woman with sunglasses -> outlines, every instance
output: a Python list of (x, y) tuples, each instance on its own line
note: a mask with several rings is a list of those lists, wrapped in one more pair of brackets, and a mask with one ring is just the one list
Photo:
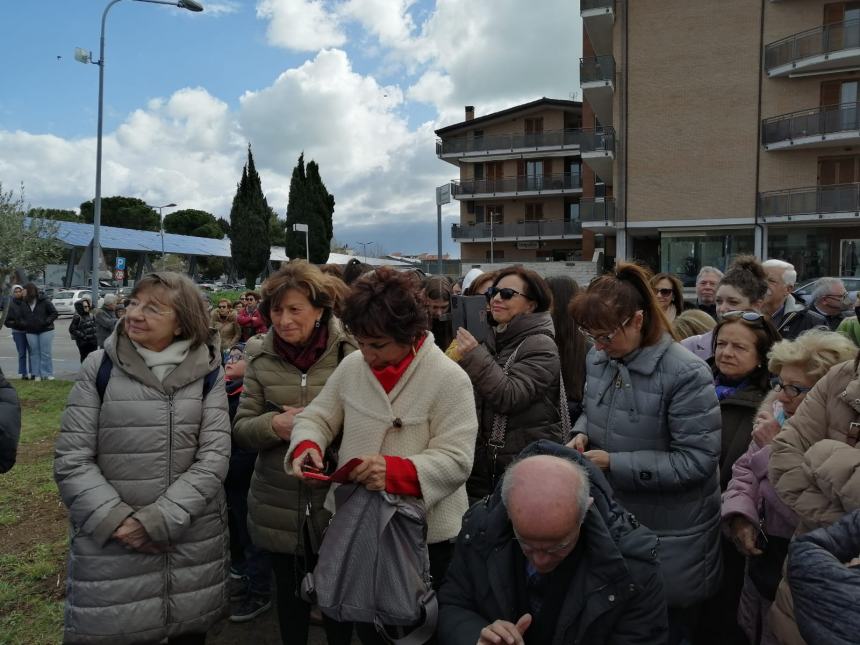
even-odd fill
[(674, 275), (670, 273), (658, 273), (651, 280), (651, 285), (655, 293), (657, 301), (666, 317), (670, 323), (685, 310), (694, 307), (685, 302), (683, 298), (683, 287), (681, 281)]
[(635, 264), (619, 262), (614, 272), (595, 279), (571, 304), (570, 313), (593, 346), (587, 357), (583, 415), (577, 421), (570, 446), (581, 451), (604, 472), (620, 503), (659, 536), (661, 543), (659, 554), (669, 610), (670, 643), (674, 645), (690, 637), (698, 621), (701, 603), (715, 593), (719, 584), (719, 483), (720, 413), (711, 373), (706, 364), (682, 348), (670, 334), (670, 326), (656, 300), (647, 270)]
[(840, 334), (818, 330), (809, 330), (794, 340), (783, 340), (774, 344), (768, 356), (768, 370), (776, 376), (772, 381), (773, 389), (760, 407), (752, 425), (752, 438), (746, 452), (732, 465), (732, 476), (722, 498), (722, 514), (723, 530), (746, 560), (746, 573), (738, 607), (737, 621), (751, 645), (775, 643), (769, 627), (768, 612), (780, 579), (789, 540), (796, 529), (797, 517), (778, 497), (768, 475), (772, 441), (786, 420), (792, 417), (810, 390), (834, 365), (854, 358), (858, 351), (851, 341)]
[[(723, 313), (731, 311), (751, 311), (762, 312), (768, 290), (767, 276), (760, 262), (754, 256), (738, 256), (721, 279), (715, 297), (717, 321)], [(713, 330), (706, 333), (684, 339), (680, 344), (704, 360), (713, 358)]]
[(219, 331), (221, 345), (221, 349), (225, 359), (231, 347), (238, 343), (241, 336), (241, 330), (237, 322), (237, 316), (232, 309), (230, 302), (226, 299), (220, 299), (216, 308), (211, 313), (210, 323), (213, 328)]
[(495, 326), (485, 341), (479, 344), (471, 333), (462, 327), (457, 330), (456, 337), (461, 366), (469, 376), (474, 388), (480, 426), (476, 445), (474, 465), (467, 487), (470, 499), (474, 501), (490, 494), (504, 471), (524, 447), (539, 439), (563, 440), (560, 404), (560, 357), (554, 338), (554, 328), (549, 310), (552, 302), (551, 292), (545, 281), (536, 273), (518, 265), (499, 270), (486, 294)]
[[(721, 319), (714, 331), (714, 387), (720, 406), (722, 425), (720, 460), (720, 488), (724, 491), (731, 477), (732, 464), (748, 449), (756, 412), (769, 391), (770, 377), (767, 359), (768, 353), (780, 337), (772, 323), (760, 313), (749, 311), (722, 312)], [(707, 603), (702, 633), (704, 642), (741, 645), (747, 641), (737, 622), (737, 611), (744, 573), (744, 559), (725, 536), (721, 541), (723, 561), (723, 574), (718, 594)]]

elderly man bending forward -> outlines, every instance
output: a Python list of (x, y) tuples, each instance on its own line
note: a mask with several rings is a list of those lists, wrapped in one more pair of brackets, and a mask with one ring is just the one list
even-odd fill
[(657, 537), (612, 500), (612, 490), (600, 472), (571, 449), (541, 441), (527, 448), (506, 474), (496, 493), (469, 509), (457, 542), (455, 554), (440, 592), (439, 642), (443, 645), (537, 644), (558, 645), (573, 643), (604, 644), (659, 644), (667, 642), (667, 614), (657, 556)]

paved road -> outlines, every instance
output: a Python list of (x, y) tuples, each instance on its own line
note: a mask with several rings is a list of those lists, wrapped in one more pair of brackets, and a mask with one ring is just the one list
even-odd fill
[[(53, 345), (53, 358), (54, 376), (58, 379), (73, 379), (80, 367), (78, 348), (69, 335), (68, 329), (72, 316), (61, 316), (55, 323), (55, 335)], [(18, 368), (17, 354), (14, 343), (11, 337), (11, 330), (4, 326), (0, 331), (0, 367), (7, 378), (13, 379), (17, 378)]]

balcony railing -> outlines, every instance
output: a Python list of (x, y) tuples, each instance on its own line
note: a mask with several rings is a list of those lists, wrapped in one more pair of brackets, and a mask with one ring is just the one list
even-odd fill
[(766, 218), (771, 217), (787, 217), (805, 215), (818, 215), (840, 213), (860, 213), (860, 183), (833, 185), (808, 187), (788, 190), (760, 193), (759, 198), (761, 215)]
[(565, 129), (560, 130), (529, 134), (508, 134), (488, 135), (477, 137), (460, 137), (436, 141), (436, 156), (451, 154), (480, 153), (491, 151), (508, 151), (549, 147), (580, 146), (587, 132), (580, 129)]
[(600, 129), (583, 131), (583, 140), (580, 147), (581, 153), (592, 152), (614, 152), (615, 148), (615, 130), (611, 126)]
[(765, 146), (779, 142), (848, 131), (857, 131), (860, 127), (860, 120), (858, 120), (858, 110), (860, 103), (847, 103), (841, 105), (827, 106), (805, 110), (770, 118), (763, 121), (762, 134), (762, 141)]
[(614, 199), (610, 198), (605, 198), (600, 201), (589, 199), (580, 199), (580, 218), (583, 223), (595, 223), (604, 222), (614, 225), (615, 219), (615, 206)]
[(542, 220), (536, 220), (513, 224), (494, 224), (484, 223), (473, 225), (452, 225), (452, 239), (489, 239), (512, 238), (535, 237), (539, 238), (562, 237), (570, 235), (581, 235), (582, 231), (581, 221)]
[(580, 189), (582, 185), (580, 173), (560, 173), (540, 176), (528, 175), (522, 175), (497, 179), (485, 179), (454, 181), (452, 187), (452, 193), (455, 197), (465, 195), (534, 192), (544, 192)]
[(596, 9), (612, 9), (614, 6), (614, 0), (580, 0), (580, 10), (584, 11)]
[(833, 23), (816, 27), (790, 36), (767, 45), (765, 49), (765, 66), (768, 71), (778, 67), (816, 56), (823, 55), (847, 49), (860, 47), (860, 20), (854, 19), (846, 21)]
[(613, 56), (609, 55), (605, 55), (589, 58), (580, 58), (580, 83), (599, 82), (613, 82), (615, 75), (615, 64)]

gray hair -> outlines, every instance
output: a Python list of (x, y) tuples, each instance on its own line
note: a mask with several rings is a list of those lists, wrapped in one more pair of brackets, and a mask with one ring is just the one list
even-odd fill
[[(561, 457), (545, 455), (568, 465), (579, 480), (579, 485), (576, 491), (576, 501), (578, 509), (577, 524), (582, 525), (589, 507), (590, 489), (590, 482), (588, 473), (585, 468), (571, 460)], [(507, 468), (501, 483), (501, 498), (505, 508), (509, 510), (509, 501), (511, 492), (515, 485), (524, 483), (522, 479), (514, 476), (516, 467), (525, 461), (539, 455), (532, 455), (528, 457), (515, 459)]]
[(776, 259), (769, 259), (761, 263), (764, 269), (775, 268), (783, 270), (782, 278), (785, 285), (792, 286), (796, 284), (797, 277), (797, 273), (794, 266), (791, 264), (782, 260)]
[(832, 288), (837, 285), (841, 285), (844, 290), (844, 284), (840, 278), (832, 277), (826, 277), (824, 278), (820, 278), (816, 283), (811, 295), (812, 302), (814, 302), (824, 296), (829, 295)]
[(111, 293), (107, 294), (103, 297), (103, 305), (107, 305), (116, 304), (118, 299), (116, 295), (114, 294), (109, 294)]
[(717, 275), (720, 280), (723, 278), (724, 274), (722, 271), (715, 267), (711, 266), (703, 266), (697, 275), (696, 282), (698, 282), (704, 274), (711, 273)]

